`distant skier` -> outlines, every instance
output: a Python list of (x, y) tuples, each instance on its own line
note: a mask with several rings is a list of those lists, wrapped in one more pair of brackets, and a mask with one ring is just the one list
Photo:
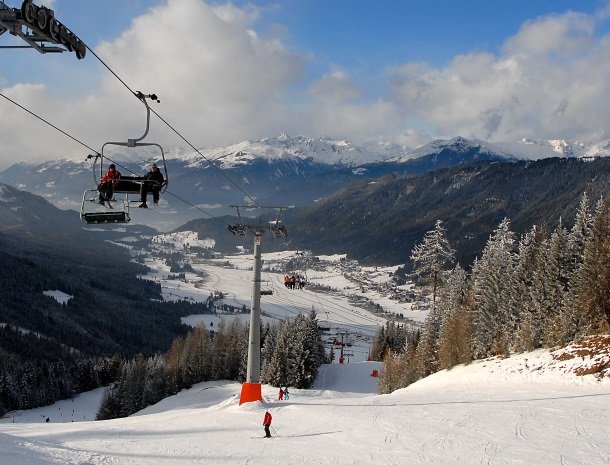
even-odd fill
[(265, 432), (266, 433), (265, 438), (271, 438), (270, 429), (271, 424), (272, 420), (272, 417), (268, 410), (267, 410), (264, 417), (263, 424)]
[(50, 419), (48, 416), (45, 421), (47, 423), (51, 422), (50, 421)]
[(284, 398), (285, 400), (289, 400), (289, 393), (288, 388), (287, 386), (284, 390)]
[(284, 394), (284, 390), (281, 388), (280, 387), (278, 398), (279, 401), (283, 400)]

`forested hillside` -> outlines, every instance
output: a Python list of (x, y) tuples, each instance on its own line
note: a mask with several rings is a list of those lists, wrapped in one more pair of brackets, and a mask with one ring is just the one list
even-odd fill
[[(131, 261), (128, 251), (103, 239), (104, 233), (84, 231), (76, 213), (58, 210), (39, 197), (0, 185), (4, 200), (0, 204), (0, 212), (11, 221), (0, 227), (0, 309), (0, 415), (3, 410), (41, 405), (113, 379), (107, 367), (109, 358), (118, 353), (118, 359), (140, 353), (148, 355), (167, 350), (176, 336), (185, 335), (187, 328), (181, 324), (180, 317), (187, 314), (205, 312), (205, 304), (163, 303), (159, 285), (136, 277), (146, 272), (146, 268)], [(59, 291), (68, 296), (67, 302), (61, 303), (42, 292)]]
[[(440, 222), (413, 251), (412, 258), (422, 284), (429, 284), (432, 293), (431, 310), (427, 317), (420, 337), (409, 337), (407, 345), (397, 333), (398, 329), (389, 325), (379, 333), (373, 353), (386, 362), (380, 378), (381, 391), (386, 393), (408, 385), (437, 371), (479, 359), (560, 346), (582, 338), (589, 338), (581, 352), (595, 358), (597, 350), (609, 345), (610, 313), (610, 202), (599, 200), (592, 209), (587, 196), (582, 195), (571, 229), (561, 224), (551, 230), (534, 226), (520, 238), (512, 229), (509, 217), (503, 219), (490, 236), (480, 256), (467, 271), (452, 261), (453, 250), (446, 239), (447, 234)], [(601, 356), (588, 371), (580, 374), (594, 373), (599, 377), (610, 376), (610, 360)]]
[[(552, 158), (534, 162), (486, 163), (436, 171), (418, 176), (389, 176), (353, 184), (308, 209), (286, 213), (290, 247), (311, 249), (315, 253), (346, 252), (350, 258), (369, 263), (390, 264), (408, 263), (411, 250), (434, 225), (438, 218), (443, 221), (456, 252), (457, 261), (467, 267), (481, 252), (491, 232), (505, 216), (510, 218), (513, 230), (518, 234), (523, 234), (536, 224), (541, 228), (555, 228), (561, 219), (568, 225), (573, 220), (580, 198), (585, 191), (594, 202), (601, 197), (610, 198), (610, 158), (601, 158), (593, 160)], [(268, 241), (265, 247), (275, 247), (274, 241)]]

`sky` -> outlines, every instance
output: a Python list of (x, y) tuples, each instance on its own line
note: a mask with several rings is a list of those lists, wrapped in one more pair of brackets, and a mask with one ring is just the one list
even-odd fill
[[(389, 0), (322, 1), (310, 0), (208, 2), (200, 0), (157, 0), (107, 1), (52, 0), (44, 3), (105, 62), (105, 67), (91, 52), (81, 61), (72, 53), (42, 55), (31, 49), (0, 49), (0, 92), (97, 151), (104, 142), (139, 137), (145, 128), (145, 109), (127, 88), (157, 94), (162, 101), (153, 108), (196, 148), (213, 148), (285, 133), (315, 137), (326, 136), (359, 144), (371, 142), (397, 143), (410, 150), (437, 138), (467, 137), (496, 142), (515, 142), (524, 138), (553, 139), (598, 143), (610, 140), (610, 108), (603, 99), (610, 92), (610, 3), (606, 0), (467, 1)], [(34, 162), (71, 156), (85, 156), (92, 151), (39, 121), (5, 99), (0, 97), (0, 170), (17, 161)], [(148, 141), (158, 142), (169, 148), (187, 144), (153, 115)], [(7, 33), (0, 36), (0, 46), (25, 44)], [(20, 2), (7, 0), (6, 4), (15, 8)], [(121, 84), (106, 65), (128, 86)]]

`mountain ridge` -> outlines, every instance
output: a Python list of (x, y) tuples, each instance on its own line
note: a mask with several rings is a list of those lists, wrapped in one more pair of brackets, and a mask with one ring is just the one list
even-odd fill
[[(191, 220), (203, 216), (220, 216), (233, 213), (229, 205), (251, 203), (308, 207), (333, 194), (343, 187), (359, 180), (372, 180), (383, 176), (420, 174), (440, 169), (483, 162), (496, 163), (514, 163), (525, 155), (507, 147), (459, 137), (449, 140), (436, 140), (411, 152), (398, 153), (402, 148), (383, 146), (385, 153), (357, 146), (348, 142), (326, 138), (313, 139), (303, 136), (292, 137), (283, 134), (277, 137), (243, 142), (226, 147), (204, 151), (200, 154), (177, 147), (168, 150), (166, 155), (169, 177), (168, 192), (161, 202), (161, 208), (154, 213), (132, 210), (132, 222), (152, 226), (159, 230), (169, 231)], [(42, 196), (60, 208), (79, 210), (84, 190), (95, 188), (91, 162), (86, 160), (63, 159), (32, 165), (24, 163), (15, 164), (0, 173), (0, 181)], [(594, 150), (588, 146), (555, 141), (520, 143), (521, 149), (528, 148), (527, 157), (538, 159), (558, 154), (564, 158), (588, 158), (592, 152), (598, 157), (610, 152), (607, 145), (601, 145)], [(149, 163), (162, 161), (153, 150), (143, 150), (137, 158), (130, 158), (124, 150), (111, 153), (110, 157), (124, 174), (147, 172)], [(378, 160), (357, 164), (356, 160), (364, 161), (372, 158)], [(137, 195), (130, 198), (135, 202)]]

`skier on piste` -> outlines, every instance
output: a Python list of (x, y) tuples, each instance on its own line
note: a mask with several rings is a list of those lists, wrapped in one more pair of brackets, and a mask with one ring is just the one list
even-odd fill
[(267, 438), (271, 438), (270, 429), (271, 424), (272, 420), (272, 417), (268, 410), (267, 410), (264, 417), (263, 424), (266, 435), (264, 436)]

